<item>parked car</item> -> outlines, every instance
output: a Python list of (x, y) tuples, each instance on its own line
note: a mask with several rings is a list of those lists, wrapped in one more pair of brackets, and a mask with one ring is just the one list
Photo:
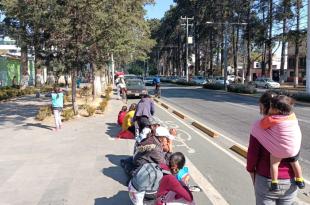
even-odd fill
[(141, 79), (129, 79), (126, 81), (127, 91), (127, 97), (140, 97), (145, 94), (148, 94), (148, 92), (144, 83)]
[(194, 76), (193, 78), (192, 76), (191, 82), (192, 82), (198, 85), (203, 85), (207, 83), (206, 78), (205, 78), (202, 76)]
[(170, 82), (175, 83), (177, 82), (178, 78), (177, 76), (170, 76), (168, 79)]
[(152, 86), (153, 85), (153, 81), (154, 77), (149, 76), (149, 77), (144, 78), (144, 80), (143, 80), (146, 86)]
[[(216, 76), (215, 79), (215, 84), (225, 85), (224, 84), (225, 81), (223, 76)], [(230, 84), (229, 80), (226, 80), (226, 85), (229, 85)]]
[(135, 79), (138, 77), (136, 75), (132, 74), (126, 74), (125, 76), (124, 74), (124, 79), (127, 80), (131, 79)]
[(303, 79), (303, 85), (306, 85), (306, 75)]
[(255, 86), (258, 87), (262, 87), (267, 89), (272, 88), (280, 88), (280, 84), (277, 82), (276, 82), (269, 78), (257, 78), (254, 82)]
[(176, 81), (177, 82), (183, 83), (181, 82), (187, 82), (187, 81), (186, 77), (178, 77)]
[(228, 75), (227, 78), (228, 81), (231, 82), (235, 82), (236, 78), (236, 76), (234, 75)]

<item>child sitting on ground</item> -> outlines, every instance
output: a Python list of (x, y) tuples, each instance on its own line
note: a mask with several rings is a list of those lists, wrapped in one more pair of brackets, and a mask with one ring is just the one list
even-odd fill
[(160, 165), (162, 169), (167, 170), (171, 172), (171, 173), (172, 174), (164, 175), (160, 183), (159, 188), (157, 194), (156, 205), (163, 205), (163, 204), (167, 205), (171, 204), (178, 205), (194, 205), (193, 196), (191, 192), (188, 188), (182, 181), (178, 181), (176, 177), (174, 176), (184, 167), (185, 163), (185, 157), (182, 153), (178, 152), (176, 152), (170, 156), (169, 165), (169, 166), (162, 164)]
[(263, 118), (260, 122), (260, 126), (265, 130), (268, 135), (264, 135), (263, 139), (258, 139), (271, 154), (270, 159), (271, 166), (270, 167), (270, 172), (272, 181), (271, 184), (271, 191), (279, 191), (278, 180), (278, 167), (282, 159), (290, 163), (294, 171), (296, 185), (301, 189), (305, 188), (305, 184), (302, 175), (302, 170), (300, 165), (298, 161), (301, 142), (301, 133), (297, 118), (293, 112), (292, 109), (294, 102), (292, 98), (282, 95), (281, 95), (271, 97), (270, 102), (270, 106), (269, 110), (268, 115)]
[(118, 120), (117, 121), (118, 125), (122, 126), (124, 119), (127, 113), (127, 106), (123, 106), (121, 110), (118, 115)]

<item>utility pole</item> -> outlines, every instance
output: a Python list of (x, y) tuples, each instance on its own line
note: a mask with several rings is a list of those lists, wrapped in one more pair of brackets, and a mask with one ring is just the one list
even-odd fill
[(186, 26), (186, 81), (189, 82), (189, 62), (188, 58), (189, 52), (188, 53), (189, 45), (190, 44), (192, 44), (192, 38), (190, 43), (189, 32), (189, 26), (193, 26), (193, 24), (189, 24), (189, 20), (194, 20), (194, 17), (190, 18), (186, 16), (185, 17), (181, 17), (182, 20), (186, 20), (186, 24), (181, 24), (182, 26)]
[[(308, 24), (307, 41), (307, 49), (306, 66), (306, 91), (309, 95), (310, 93), (310, 34), (309, 30), (310, 26), (310, 16), (308, 15)], [(308, 13), (309, 15), (310, 9), (310, 0), (308, 0)]]

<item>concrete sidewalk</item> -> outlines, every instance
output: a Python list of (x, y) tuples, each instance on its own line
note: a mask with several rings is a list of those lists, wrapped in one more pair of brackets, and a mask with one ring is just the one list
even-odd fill
[(119, 160), (132, 154), (133, 140), (116, 140), (110, 137), (116, 135), (120, 128), (116, 124), (117, 113), (123, 102), (112, 99), (104, 115), (94, 117), (77, 119), (64, 124), (64, 129), (59, 132), (50, 131), (51, 126), (33, 121), (34, 113), (38, 106), (48, 102), (44, 100), (31, 104), (28, 98), (14, 102), (1, 103), (0, 114), (0, 205), (87, 205), (91, 204), (100, 205), (124, 205), (131, 204), (128, 196), (126, 184), (127, 179), (122, 169), (119, 165)]

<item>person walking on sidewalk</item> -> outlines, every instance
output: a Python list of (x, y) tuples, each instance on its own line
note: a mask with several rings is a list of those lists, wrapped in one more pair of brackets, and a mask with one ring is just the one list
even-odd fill
[[(270, 164), (271, 153), (262, 145), (258, 139), (258, 132), (254, 132), (252, 131), (250, 137), (249, 145), (247, 155), (247, 163), (246, 170), (250, 173), (253, 183), (255, 191), (256, 201), (256, 205), (277, 205), (292, 204), (295, 202), (297, 194), (297, 186), (294, 178), (295, 176), (293, 167), (291, 165), (290, 161), (283, 159), (280, 163), (278, 167), (278, 179), (279, 191), (275, 192), (270, 190), (272, 181), (271, 176), (271, 162)], [(269, 92), (265, 92), (260, 99), (260, 106), (261, 114), (266, 115), (269, 113), (270, 106), (271, 102), (270, 101), (276, 94)]]
[(61, 114), (63, 107), (64, 96), (59, 87), (55, 87), (54, 90), (54, 91), (51, 95), (52, 104), (52, 108), (54, 116), (55, 122), (55, 127), (54, 131), (57, 131), (62, 128), (61, 115)]

